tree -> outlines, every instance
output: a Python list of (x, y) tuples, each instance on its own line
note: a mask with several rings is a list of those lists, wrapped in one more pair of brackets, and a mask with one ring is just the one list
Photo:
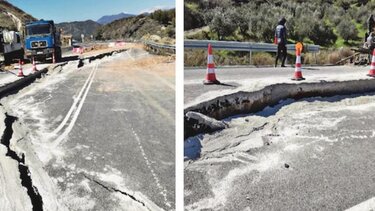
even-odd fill
[(188, 30), (201, 27), (204, 26), (204, 16), (199, 11), (195, 11), (185, 6), (184, 9), (184, 30)]
[(233, 2), (230, 0), (211, 0), (206, 2), (208, 2), (208, 7), (211, 8), (219, 7), (224, 8), (228, 8), (232, 6)]
[(238, 7), (237, 6), (236, 11), (234, 14), (234, 23), (239, 30), (239, 34), (246, 38), (249, 37), (248, 31), (249, 29), (249, 24), (252, 11), (247, 9), (249, 8), (247, 7)]
[(159, 9), (150, 14), (150, 17), (155, 20), (156, 20), (160, 23), (164, 25), (167, 25), (172, 22), (175, 17), (175, 11), (174, 9), (170, 10), (165, 10), (167, 11), (161, 10)]
[(338, 0), (334, 3), (336, 3), (336, 5), (342, 8), (346, 11), (350, 8), (352, 1), (350, 0)]
[(310, 37), (309, 37), (314, 43), (315, 44), (324, 46), (328, 46), (334, 44), (337, 39), (337, 36), (334, 34), (333, 29), (325, 24), (315, 24), (312, 29), (312, 33)]
[(362, 6), (366, 5), (369, 1), (370, 0), (357, 0), (356, 3), (357, 1), (357, 5), (361, 5)]
[(234, 23), (234, 12), (235, 12), (234, 8), (229, 8), (225, 9), (220, 7), (216, 7), (208, 12), (205, 18), (211, 30), (216, 33), (219, 39), (220, 40), (224, 39), (224, 37), (232, 35), (234, 31), (235, 31), (237, 27)]
[(337, 31), (340, 36), (344, 39), (347, 44), (349, 40), (354, 40), (358, 38), (358, 31), (355, 26), (355, 24), (351, 22), (350, 18), (346, 16), (347, 17), (344, 17), (338, 25), (337, 27)]

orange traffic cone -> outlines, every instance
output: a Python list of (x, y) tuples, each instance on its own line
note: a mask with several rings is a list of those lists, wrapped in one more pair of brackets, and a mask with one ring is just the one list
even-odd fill
[(213, 61), (212, 48), (211, 44), (208, 44), (208, 57), (207, 68), (206, 77), (203, 83), (206, 85), (215, 84), (220, 84), (220, 83), (216, 78), (215, 70), (215, 66)]
[(369, 74), (368, 72), (367, 76), (374, 77), (375, 77), (375, 50), (374, 48), (372, 55), (372, 59)]
[(19, 61), (19, 70), (17, 76), (20, 77), (24, 77), (23, 70), (23, 66), (22, 68), (23, 63), (20, 59)]
[(32, 70), (33, 72), (37, 72), (37, 69), (35, 60), (33, 57), (32, 62)]
[(296, 60), (295, 69), (294, 78), (293, 76), (292, 80), (297, 80), (297, 81), (301, 80), (305, 80), (306, 79), (302, 77), (301, 64), (301, 56), (300, 49), (297, 49), (296, 52)]

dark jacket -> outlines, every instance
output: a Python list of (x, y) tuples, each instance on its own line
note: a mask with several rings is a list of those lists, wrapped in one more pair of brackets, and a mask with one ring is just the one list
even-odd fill
[(287, 19), (283, 18), (278, 22), (278, 24), (275, 31), (275, 35), (277, 38), (277, 43), (280, 44), (284, 44), (284, 46), (287, 42), (287, 30), (285, 26), (286, 20)]
[(370, 16), (367, 20), (368, 25), (368, 29), (369, 33), (372, 32), (375, 24), (374, 17), (375, 16), (371, 15)]

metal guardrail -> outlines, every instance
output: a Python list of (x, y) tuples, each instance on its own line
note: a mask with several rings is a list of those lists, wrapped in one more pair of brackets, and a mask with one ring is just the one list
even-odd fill
[(146, 47), (147, 50), (156, 54), (165, 54), (169, 55), (171, 54), (175, 54), (175, 45), (170, 45), (164, 44), (148, 41), (143, 41), (143, 43)]
[(163, 44), (158, 43), (149, 41), (143, 41), (144, 44), (151, 47), (163, 49), (168, 49), (175, 50), (175, 45), (171, 45)]
[[(208, 44), (210, 43), (214, 49), (225, 50), (241, 51), (254, 52), (277, 52), (277, 45), (268, 43), (259, 43), (245, 42), (227, 41), (223, 41), (201, 40), (186, 40), (185, 39), (184, 44), (185, 49), (188, 48), (192, 49), (197, 48), (207, 48)], [(310, 52), (315, 53), (319, 52), (320, 48), (320, 46), (319, 45), (315, 45), (305, 44), (304, 47), (304, 52)], [(288, 44), (287, 49), (294, 52), (295, 50), (295, 45), (293, 44)]]

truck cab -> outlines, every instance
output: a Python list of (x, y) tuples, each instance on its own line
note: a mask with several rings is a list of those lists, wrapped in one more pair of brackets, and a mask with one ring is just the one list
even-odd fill
[(61, 60), (61, 48), (60, 33), (56, 31), (56, 28), (52, 20), (40, 20), (26, 24), (24, 33), (25, 37), (25, 53), (26, 57), (39, 60), (44, 61), (48, 58), (53, 58), (53, 60)]

